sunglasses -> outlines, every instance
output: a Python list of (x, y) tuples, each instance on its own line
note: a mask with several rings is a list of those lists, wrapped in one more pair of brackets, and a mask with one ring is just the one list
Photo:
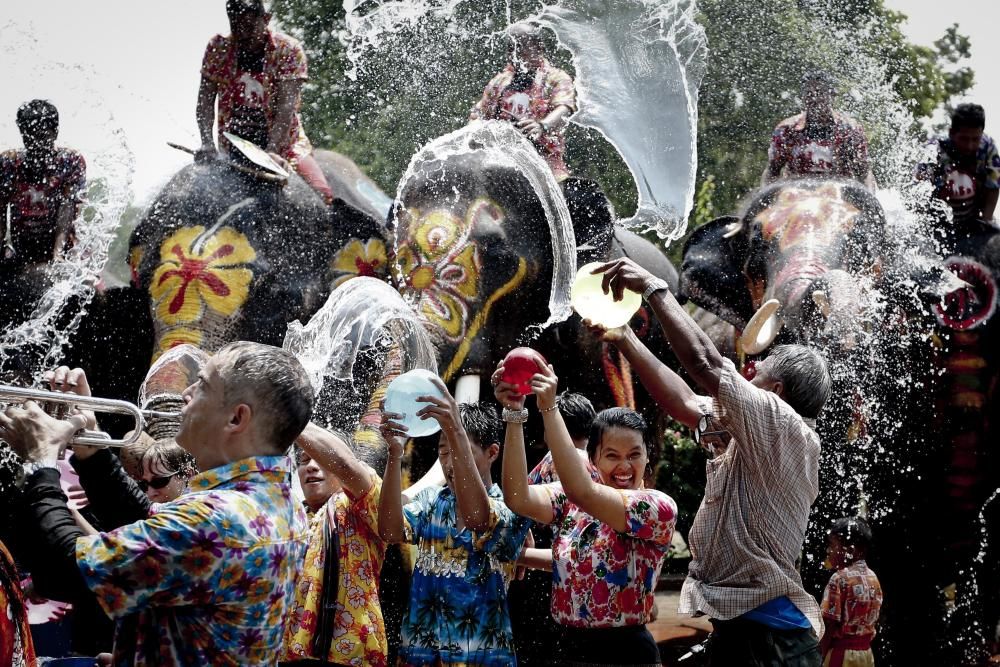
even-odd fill
[(700, 446), (705, 446), (716, 443), (727, 446), (731, 438), (731, 434), (725, 430), (720, 430), (712, 431), (708, 430), (711, 426), (711, 420), (710, 415), (704, 413), (699, 420), (697, 427), (694, 432), (694, 441)]
[(150, 488), (157, 490), (163, 489), (166, 485), (167, 486), (173, 477), (180, 473), (176, 471), (166, 476), (158, 476), (148, 480), (139, 480), (137, 483), (141, 491), (146, 492)]

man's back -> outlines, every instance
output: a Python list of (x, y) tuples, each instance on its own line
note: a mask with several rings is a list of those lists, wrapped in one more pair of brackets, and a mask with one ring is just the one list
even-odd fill
[(307, 539), (305, 514), (291, 495), (289, 458), (281, 456), (248, 458), (203, 473), (190, 480), (191, 493), (160, 507), (151, 518), (114, 531), (77, 540), (77, 561), (89, 588), (94, 591), (106, 612), (118, 621), (114, 664), (161, 665), (272, 665), (279, 655), (287, 608), (293, 593), (297, 568), (304, 554)]

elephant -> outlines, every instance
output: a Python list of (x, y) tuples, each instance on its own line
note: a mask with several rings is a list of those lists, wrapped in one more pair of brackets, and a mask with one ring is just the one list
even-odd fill
[[(889, 664), (918, 664), (933, 656), (939, 664), (953, 664), (958, 658), (946, 653), (955, 636), (940, 620), (946, 614), (940, 589), (961, 580), (977, 551), (977, 512), (998, 482), (990, 439), (997, 434), (991, 416), (997, 413), (997, 353), (996, 282), (1000, 274), (1000, 231), (982, 224), (951, 229), (938, 256), (931, 245), (908, 244), (918, 250), (902, 254), (879, 200), (860, 185), (836, 181), (797, 180), (780, 182), (751, 194), (741, 214), (717, 219), (694, 231), (685, 245), (679, 293), (737, 329), (737, 357), (752, 360), (774, 343), (795, 342), (815, 345), (825, 353), (834, 379), (834, 393), (818, 424), (825, 451), (821, 463), (821, 492), (807, 544), (804, 577), (820, 590), (824, 575), (819, 571), (826, 520), (855, 511), (855, 503), (870, 506), (880, 547), (872, 562), (883, 581), (887, 603), (883, 610), (880, 659)], [(948, 528), (928, 534), (928, 525)]]
[[(564, 310), (558, 318), (551, 313), (557, 291), (566, 297), (576, 263), (630, 256), (677, 289), (677, 271), (661, 251), (637, 234), (613, 224), (611, 211), (583, 180), (571, 184), (585, 194), (574, 198), (574, 210), (560, 213), (561, 194), (545, 163), (538, 159), (534, 149), (508, 122), (474, 123), (434, 142), (417, 154), (400, 188), (391, 222), (396, 234), (396, 253), (393, 276), (402, 294), (414, 306), (437, 344), (442, 378), (459, 386), (459, 392), (468, 400), (493, 397), (481, 380), (489, 378), (498, 363), (511, 348), (527, 344), (540, 351), (559, 373), (561, 386), (585, 393), (599, 407), (637, 404), (630, 371), (624, 359), (588, 334), (579, 317)], [(633, 320), (633, 326), (663, 354), (669, 355), (661, 338), (657, 341), (645, 308)]]

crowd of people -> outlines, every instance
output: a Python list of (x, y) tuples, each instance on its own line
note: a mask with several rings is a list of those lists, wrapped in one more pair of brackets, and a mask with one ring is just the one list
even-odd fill
[[(678, 526), (675, 500), (648, 484), (657, 445), (651, 426), (632, 409), (595, 410), (585, 396), (559, 391), (558, 369), (540, 362), (531, 381), (533, 412), (499, 365), (492, 377), (495, 402), (457, 403), (442, 382), (418, 415), (439, 424), (438, 461), (444, 477), (404, 488), (404, 443), (409, 436), (398, 415), (384, 411), (380, 428), (389, 455), (383, 471), (359, 460), (348, 436), (312, 423), (313, 391), (302, 365), (284, 350), (249, 342), (230, 343), (211, 356), (185, 394), (177, 435), (117, 456), (107, 449), (69, 445), (78, 430), (97, 428), (93, 414), (80, 411), (59, 420), (30, 402), (0, 414), (0, 437), (25, 459), (19, 506), (18, 559), (31, 568), (32, 586), (24, 592), (12, 555), (0, 546), (0, 663), (32, 666), (37, 656), (25, 614), (34, 599), (72, 602), (93, 639), (107, 636), (105, 665), (517, 665), (521, 608), (510, 604), (510, 583), (525, 569), (551, 572), (545, 617), (552, 639), (531, 656), (558, 665), (660, 665), (662, 656), (647, 626), (658, 613), (654, 593), (676, 529), (685, 531), (692, 558), (677, 611), (710, 618), (713, 629), (706, 653), (709, 665), (874, 665), (871, 647), (883, 594), (866, 560), (872, 532), (862, 517), (845, 517), (829, 527), (827, 561), (834, 573), (820, 601), (803, 588), (798, 566), (811, 507), (818, 496), (820, 443), (814, 424), (832, 390), (825, 361), (813, 348), (778, 345), (747, 380), (717, 349), (659, 279), (626, 258), (599, 266), (606, 290), (621, 298), (625, 289), (641, 294), (697, 391), (653, 354), (627, 326), (610, 330), (588, 323), (595, 336), (618, 349), (662, 411), (690, 430), (707, 455), (705, 492), (691, 526)], [(316, 163), (298, 113), (308, 65), (301, 43), (272, 29), (262, 0), (226, 0), (232, 34), (213, 37), (205, 52), (198, 99), (199, 161), (235, 158), (225, 131), (256, 144), (295, 171), (329, 204), (336, 197)], [(86, 183), (84, 158), (72, 149), (56, 148), (59, 115), (52, 103), (34, 99), (16, 112), (25, 150), (0, 153), (0, 270), (5, 274), (52, 261), (70, 249)], [(564, 160), (566, 123), (578, 107), (572, 77), (549, 62), (537, 27), (519, 23), (510, 28), (509, 64), (487, 86), (470, 119), (510, 121), (534, 143), (562, 185), (570, 211), (595, 210), (593, 185), (572, 177)], [(776, 126), (761, 183), (796, 177), (847, 178), (875, 188), (864, 131), (857, 122), (834, 109), (836, 85), (828, 74), (813, 72), (802, 79), (803, 111)], [(992, 220), (1000, 190), (1000, 160), (978, 104), (958, 105), (947, 137), (935, 142), (936, 159), (915, 169), (953, 209), (954, 221)], [(412, 545), (412, 575), (397, 632), (388, 620), (382, 568), (393, 544)], [(89, 395), (85, 373), (62, 367), (46, 376), (52, 390)], [(548, 454), (529, 472), (524, 423), (540, 418)], [(592, 239), (610, 238), (611, 215), (593, 222)], [(66, 486), (67, 463), (79, 477), (79, 487)]]

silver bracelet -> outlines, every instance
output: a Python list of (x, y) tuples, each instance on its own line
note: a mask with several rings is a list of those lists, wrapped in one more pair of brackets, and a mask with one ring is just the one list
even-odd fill
[(529, 413), (527, 409), (523, 408), (520, 410), (512, 410), (505, 407), (502, 412), (502, 421), (509, 423), (525, 423), (528, 419)]

